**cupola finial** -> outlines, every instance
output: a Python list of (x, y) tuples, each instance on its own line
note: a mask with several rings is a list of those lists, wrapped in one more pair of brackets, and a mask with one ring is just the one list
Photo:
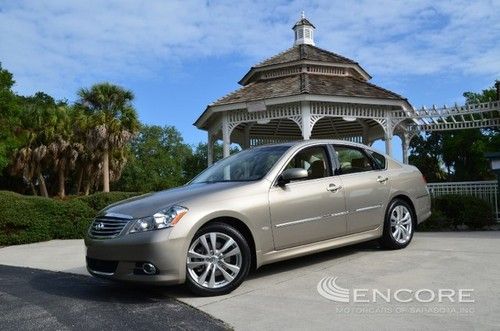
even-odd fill
[(315, 46), (314, 37), (314, 32), (315, 28), (313, 24), (305, 17), (304, 11), (302, 11), (300, 20), (296, 22), (292, 29), (294, 30), (295, 38), (294, 45), (306, 44)]

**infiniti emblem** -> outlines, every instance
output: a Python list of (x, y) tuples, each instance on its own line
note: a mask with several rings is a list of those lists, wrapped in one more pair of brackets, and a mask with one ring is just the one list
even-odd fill
[(96, 223), (94, 226), (95, 229), (98, 230), (103, 230), (105, 226), (104, 223), (100, 222), (101, 223)]

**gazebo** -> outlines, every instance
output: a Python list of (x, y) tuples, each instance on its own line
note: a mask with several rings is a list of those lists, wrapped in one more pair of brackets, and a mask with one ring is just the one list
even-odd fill
[(395, 134), (402, 138), (403, 162), (407, 163), (409, 143), (412, 137), (422, 130), (466, 128), (500, 125), (498, 117), (499, 103), (483, 105), (415, 110), (403, 96), (370, 83), (371, 76), (357, 62), (335, 53), (316, 47), (314, 42), (315, 26), (303, 16), (293, 27), (295, 41), (292, 47), (252, 67), (239, 82), (241, 88), (226, 95), (209, 105), (193, 125), (208, 132), (208, 165), (213, 162), (213, 147), (216, 140), (221, 139), (223, 143), (223, 157), (229, 156), (230, 144), (236, 143), (245, 148), (267, 143), (273, 143), (302, 139), (331, 138), (349, 140), (369, 145), (380, 138), (385, 141), (386, 154), (392, 155), (392, 139)]

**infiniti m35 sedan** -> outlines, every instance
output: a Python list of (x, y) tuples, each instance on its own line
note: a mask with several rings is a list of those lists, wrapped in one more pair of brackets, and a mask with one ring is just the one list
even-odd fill
[(87, 248), (87, 269), (92, 275), (115, 280), (163, 284), (185, 283), (197, 295), (217, 295), (229, 293), (241, 284), (251, 269), (274, 262), (377, 238), (385, 249), (402, 249), (410, 243), (416, 226), (430, 216), (430, 197), (425, 180), (417, 168), (402, 164), (363, 145), (335, 140), (310, 140), (298, 142), (263, 146), (239, 152), (216, 163), (183, 187), (144, 195), (116, 203), (102, 210), (92, 224), (85, 240)]

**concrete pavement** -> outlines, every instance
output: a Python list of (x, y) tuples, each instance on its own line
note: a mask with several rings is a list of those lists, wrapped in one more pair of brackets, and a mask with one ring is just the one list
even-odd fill
[[(443, 329), (489, 329), (500, 328), (500, 300), (497, 295), (500, 284), (500, 232), (458, 232), (454, 233), (417, 233), (411, 245), (404, 250), (394, 251), (383, 251), (372, 243), (343, 248), (262, 267), (251, 275), (242, 286), (229, 295), (205, 298), (194, 297), (182, 287), (159, 288), (159, 290), (218, 318), (239, 330), (261, 329), (323, 329), (328, 328), (363, 329)], [(10, 247), (0, 249), (0, 264), (24, 266), (50, 270), (85, 274), (83, 241), (69, 240)], [(354, 289), (366, 289), (368, 294), (375, 290), (394, 293), (399, 289), (408, 289), (414, 293), (423, 288), (428, 300), (429, 291), (437, 294), (441, 288), (455, 291), (473, 289), (469, 293), (474, 302), (458, 303), (458, 294), (454, 296), (455, 302), (448, 300), (423, 303), (411, 298), (411, 302), (402, 303), (392, 298), (389, 303), (382, 300), (367, 303), (353, 302)], [(317, 292), (318, 282), (325, 277), (337, 277), (336, 281), (339, 286), (348, 290), (351, 297), (351, 303), (341, 303), (328, 300)]]

